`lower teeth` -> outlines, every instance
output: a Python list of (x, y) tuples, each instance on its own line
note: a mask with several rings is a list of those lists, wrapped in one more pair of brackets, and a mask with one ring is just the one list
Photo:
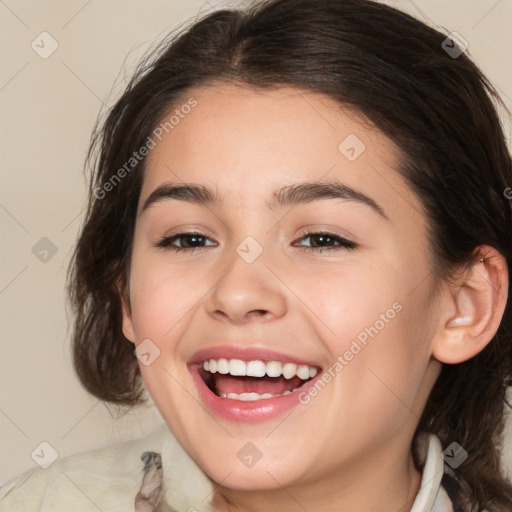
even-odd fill
[(300, 388), (296, 388), (290, 391), (286, 391), (281, 394), (277, 395), (269, 394), (271, 393), (266, 393), (261, 395), (255, 392), (238, 394), (234, 393), (221, 393), (220, 396), (222, 398), (226, 398), (234, 400), (247, 401), (256, 401), (262, 399), (266, 399), (278, 397), (288, 395), (298, 390)]

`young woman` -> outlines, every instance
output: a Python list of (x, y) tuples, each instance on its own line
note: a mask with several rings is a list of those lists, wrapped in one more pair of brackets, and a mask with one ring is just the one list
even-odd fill
[(512, 243), (510, 196), (511, 161), (493, 101), (500, 98), (457, 41), (392, 8), (369, 0), (269, 0), (242, 10), (225, 10), (208, 15), (163, 45), (160, 52), (143, 63), (95, 136), (90, 153), (94, 171), (86, 220), (79, 238), (69, 282), (70, 297), (76, 312), (73, 335), (75, 368), (86, 389), (104, 401), (131, 407), (140, 403), (145, 386), (166, 422), (154, 436), (58, 461), (47, 472), (36, 470), (7, 485), (0, 508), (7, 510), (62, 510), (83, 503), (92, 510), (149, 510), (417, 512), (472, 511), (512, 511), (512, 488), (500, 466), (504, 408), (511, 370), (511, 307), (508, 298)]

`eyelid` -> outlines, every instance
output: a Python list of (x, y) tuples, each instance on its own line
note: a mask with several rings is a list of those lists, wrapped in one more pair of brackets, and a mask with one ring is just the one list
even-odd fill
[(357, 237), (355, 233), (353, 233), (347, 229), (342, 228), (337, 225), (333, 225), (324, 223), (314, 223), (303, 226), (302, 231), (299, 231), (300, 235), (298, 236), (304, 236), (310, 233), (324, 233), (338, 236), (339, 237), (351, 242), (356, 243)]

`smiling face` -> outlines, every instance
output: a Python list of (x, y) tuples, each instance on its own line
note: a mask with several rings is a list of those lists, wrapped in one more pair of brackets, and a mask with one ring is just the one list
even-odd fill
[[(342, 478), (364, 488), (368, 483), (359, 479), (367, 471), (384, 473), (410, 467), (409, 444), (440, 365), (431, 359), (431, 338), (436, 327), (426, 223), (419, 201), (396, 171), (399, 152), (390, 140), (324, 96), (288, 88), (260, 91), (219, 84), (188, 91), (198, 104), (163, 136), (148, 157), (135, 230), (129, 285), (130, 309), (124, 308), (123, 331), (131, 341), (160, 354), (148, 365), (139, 362), (143, 379), (159, 410), (182, 445), (212, 479), (231, 489), (271, 489), (283, 486), (302, 486)], [(195, 194), (182, 188), (187, 184), (202, 187)]]

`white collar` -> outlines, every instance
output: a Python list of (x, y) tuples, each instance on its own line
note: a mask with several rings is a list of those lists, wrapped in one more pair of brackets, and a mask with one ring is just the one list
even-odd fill
[(442, 447), (440, 441), (437, 436), (433, 434), (421, 433), (416, 440), (416, 447), (420, 460), (423, 465), (422, 477), (419, 491), (414, 502), (410, 512), (453, 512), (452, 502), (441, 485), (441, 481), (444, 473), (444, 461), (442, 455)]

